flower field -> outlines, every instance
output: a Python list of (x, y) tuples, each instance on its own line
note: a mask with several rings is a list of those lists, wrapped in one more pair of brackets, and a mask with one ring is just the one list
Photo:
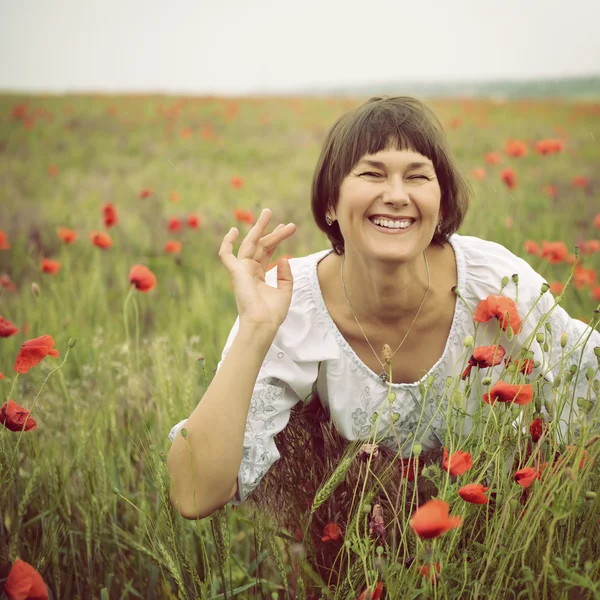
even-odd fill
[[(328, 451), (312, 464), (296, 461), (289, 478), (281, 461), (281, 498), (291, 499), (288, 518), (256, 505), (227, 506), (202, 521), (184, 520), (170, 504), (166, 461), (171, 427), (192, 412), (208, 386), (237, 313), (232, 286), (217, 254), (223, 236), (235, 225), (243, 237), (265, 206), (273, 211), (274, 224), (295, 222), (298, 231), (274, 256), (304, 256), (330, 246), (311, 218), (310, 197), (312, 173), (327, 129), (341, 113), (358, 105), (364, 98), (179, 98), (163, 96), (0, 96), (0, 586), (6, 598), (94, 599), (367, 598), (600, 598), (600, 346), (586, 343), (600, 323), (600, 104), (545, 101), (430, 100), (474, 194), (461, 232), (500, 243), (525, 260), (546, 280), (536, 301), (548, 316), (559, 306), (580, 322), (581, 339), (574, 340), (543, 317), (532, 325), (528, 343), (515, 347), (514, 338), (532, 315), (518, 314), (514, 300), (523, 282), (507, 272), (495, 295), (481, 299), (472, 314), (476, 335), (464, 341), (463, 359), (439, 400), (452, 424), (438, 460), (423, 461), (418, 438), (411, 441), (409, 459), (398, 457), (376, 437), (347, 444), (323, 425), (314, 426)], [(461, 437), (465, 390), (475, 386), (481, 400), (476, 415), (480, 434)], [(299, 441), (311, 424), (300, 419), (289, 430)], [(432, 393), (427, 380), (420, 389), (423, 399)]]

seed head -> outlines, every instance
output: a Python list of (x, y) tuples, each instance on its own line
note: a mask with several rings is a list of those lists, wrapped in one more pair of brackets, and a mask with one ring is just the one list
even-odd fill
[(391, 365), (392, 354), (392, 350), (388, 344), (384, 344), (382, 352), (382, 356), (384, 360), (384, 361), (388, 366)]
[(31, 290), (34, 297), (37, 298), (40, 296), (41, 292), (39, 285), (35, 282), (32, 282), (31, 286)]

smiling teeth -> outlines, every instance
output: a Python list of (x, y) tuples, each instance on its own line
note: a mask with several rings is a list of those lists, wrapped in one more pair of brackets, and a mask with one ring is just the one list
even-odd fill
[(403, 229), (409, 227), (413, 222), (410, 220), (393, 221), (382, 219), (373, 219), (372, 222), (378, 225), (389, 228), (401, 228)]

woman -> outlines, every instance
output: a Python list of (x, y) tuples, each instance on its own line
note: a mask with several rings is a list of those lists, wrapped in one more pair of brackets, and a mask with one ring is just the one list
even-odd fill
[[(448, 426), (448, 380), (471, 355), (470, 338), (476, 332), (472, 314), (487, 297), (501, 295), (516, 300), (516, 311), (502, 311), (500, 323), (505, 346), (518, 350), (549, 312), (545, 341), (533, 339), (528, 347), (548, 381), (554, 377), (546, 358), (549, 352), (561, 354), (560, 335), (566, 333), (569, 349), (582, 348), (582, 367), (597, 367), (593, 348), (600, 345), (600, 333), (569, 317), (543, 289), (544, 279), (527, 264), (499, 244), (456, 234), (468, 206), (469, 189), (448, 152), (441, 125), (429, 109), (412, 97), (374, 98), (339, 118), (326, 137), (313, 179), (312, 209), (315, 222), (328, 236), (334, 248), (291, 260), (278, 259), (276, 268), (266, 272), (274, 251), (297, 230), (293, 223), (279, 225), (270, 233), (265, 233), (272, 213), (266, 208), (241, 244), (236, 258), (232, 251), (239, 232), (234, 227), (225, 235), (219, 254), (232, 279), (239, 316), (229, 336), (216, 375), (194, 412), (171, 430), (172, 447), (167, 462), (173, 485), (172, 500), (186, 519), (204, 518), (228, 502), (239, 504), (245, 501), (281, 456), (274, 438), (287, 427), (292, 408), (312, 396), (318, 397), (340, 436), (346, 440), (369, 439), (375, 419), (380, 432), (387, 432), (380, 443), (409, 457), (413, 440), (420, 444), (424, 453), (441, 453)], [(460, 379), (466, 391), (463, 412), (471, 416), (482, 406), (481, 377), (491, 375), (495, 382), (507, 363), (493, 364), (491, 370), (473, 368)], [(496, 328), (481, 326), (477, 333), (477, 346), (496, 343)], [(472, 419), (466, 418), (459, 433), (465, 440), (471, 432)], [(512, 281), (505, 289), (501, 279), (518, 274), (518, 286)], [(585, 395), (587, 381), (583, 381), (574, 396)], [(194, 457), (193, 477), (190, 470), (189, 449)], [(580, 352), (573, 352), (572, 362), (578, 364)], [(186, 438), (178, 434), (185, 425)]]

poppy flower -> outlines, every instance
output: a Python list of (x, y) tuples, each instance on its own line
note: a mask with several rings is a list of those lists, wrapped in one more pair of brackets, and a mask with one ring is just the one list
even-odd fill
[(517, 307), (514, 301), (510, 298), (503, 296), (489, 296), (480, 302), (476, 308), (473, 315), (473, 320), (479, 322), (487, 322), (493, 318), (497, 318), (500, 326), (504, 332), (510, 326), (514, 333), (519, 333), (521, 326), (521, 320), (518, 314)]
[(10, 245), (6, 234), (3, 230), (0, 230), (0, 250), (6, 250), (10, 249)]
[(179, 203), (180, 201), (180, 195), (178, 192), (172, 191), (170, 194), (170, 201), (173, 203)]
[(592, 293), (592, 298), (597, 301), (600, 302), (600, 285), (595, 285), (597, 286), (593, 286), (591, 291)]
[(193, 214), (189, 214), (187, 218), (187, 223), (190, 228), (196, 229), (199, 227), (200, 223), (200, 219), (197, 215)]
[(505, 364), (507, 368), (510, 364), (514, 364), (519, 371), (524, 374), (527, 375), (531, 374), (535, 365), (535, 361), (532, 359), (521, 358), (517, 360), (513, 360), (511, 355), (505, 359)]
[(443, 452), (442, 466), (444, 470), (449, 471), (451, 476), (459, 476), (472, 468), (473, 464), (472, 457), (470, 453), (459, 450), (450, 456), (448, 455), (448, 451), (445, 446)]
[(182, 246), (181, 242), (174, 240), (169, 240), (171, 241), (167, 241), (164, 247), (164, 251), (168, 253), (179, 254), (181, 250)]
[(463, 380), (470, 375), (471, 370), (474, 366), (479, 368), (483, 368), (495, 366), (501, 363), (505, 353), (505, 349), (500, 345), (494, 345), (490, 346), (480, 346), (475, 348), (471, 357), (470, 357), (468, 365), (462, 375)]
[(590, 255), (595, 253), (600, 252), (600, 240), (586, 240), (580, 244), (580, 250), (582, 254), (588, 254)]
[(51, 164), (48, 169), (48, 174), (53, 177), (57, 175), (59, 171), (58, 167), (54, 164)]
[(59, 239), (63, 242), (67, 244), (71, 244), (76, 240), (77, 236), (76, 232), (73, 230), (62, 226), (57, 228), (57, 235)]
[(444, 533), (458, 527), (463, 522), (459, 516), (449, 517), (449, 505), (445, 500), (433, 499), (427, 502), (415, 511), (410, 521), (410, 525), (416, 535), (423, 539), (430, 539), (438, 537)]
[(109, 228), (117, 224), (118, 220), (116, 210), (113, 204), (107, 203), (103, 206), (102, 210), (105, 228)]
[(547, 258), (551, 264), (557, 264), (567, 260), (569, 252), (564, 242), (556, 241), (558, 242), (547, 242), (542, 242), (541, 255), (540, 253), (541, 258)]
[(418, 567), (419, 571), (423, 577), (428, 577), (431, 581), (435, 583), (437, 578), (435, 573), (439, 574), (441, 569), (440, 563), (438, 562), (434, 565), (436, 569), (432, 571), (431, 568), (432, 565), (423, 565)]
[(502, 402), (511, 402), (520, 405), (525, 405), (530, 403), (533, 398), (533, 386), (530, 384), (523, 384), (511, 385), (505, 382), (499, 381), (492, 387), (490, 391), (485, 393), (482, 398), (487, 404), (493, 404), (497, 401)]
[(39, 337), (29, 340), (23, 343), (15, 361), (14, 369), (17, 373), (26, 374), (32, 368), (39, 364), (47, 354), (57, 359), (59, 355), (58, 349), (54, 349), (54, 339), (49, 334), (45, 334)]
[(572, 186), (584, 189), (588, 187), (590, 182), (589, 181), (586, 177), (582, 176), (577, 176), (573, 178), (572, 182)]
[(484, 160), (487, 164), (494, 165), (498, 164), (501, 160), (501, 154), (497, 152), (489, 152), (491, 153), (486, 153), (484, 156)]
[(530, 487), (534, 480), (539, 477), (539, 473), (534, 468), (530, 467), (525, 467), (516, 472), (513, 478), (521, 487), (526, 488)]
[(148, 197), (152, 196), (153, 192), (151, 189), (146, 187), (139, 191), (139, 198), (142, 199), (148, 198)]
[(99, 232), (95, 231), (90, 233), (90, 238), (93, 244), (98, 247), (102, 249), (109, 249), (112, 245), (112, 240), (108, 234), (104, 232)]
[(9, 399), (5, 404), (0, 407), (0, 423), (4, 425), (7, 429), (14, 432), (29, 431), (36, 428), (36, 423), (34, 419), (30, 417), (30, 410), (23, 408), (11, 399)]
[(537, 418), (533, 420), (531, 424), (529, 429), (532, 440), (536, 444), (543, 435), (544, 423), (543, 419), (541, 417), (537, 417)]
[(477, 180), (481, 181), (485, 181), (487, 174), (484, 168), (480, 167), (471, 170), (470, 175), (471, 178)]
[(536, 143), (535, 148), (536, 153), (540, 155), (548, 155), (557, 153), (563, 150), (564, 145), (562, 140), (558, 139), (551, 139), (549, 138), (540, 140)]
[(589, 287), (595, 284), (597, 280), (597, 276), (593, 268), (586, 269), (586, 268), (580, 265), (576, 265), (574, 270), (573, 277), (573, 284), (576, 289), (582, 289), (586, 287)]
[(425, 465), (416, 457), (411, 458), (402, 458), (400, 461), (400, 470), (403, 477), (406, 477), (407, 481), (412, 482), (416, 476), (420, 475)]
[[(594, 226), (596, 229), (600, 229), (600, 213), (599, 213), (595, 215), (594, 220)], [(0, 234), (0, 241), (1, 239), (1, 232)], [(1, 248), (1, 241), (0, 243), (0, 250)]]
[(381, 596), (383, 588), (383, 582), (378, 582), (373, 591), (369, 588), (365, 589), (359, 596), (358, 600), (379, 600)]
[(180, 231), (182, 227), (182, 223), (180, 219), (176, 217), (173, 217), (169, 219), (168, 225), (168, 229), (173, 232), (175, 232)]
[(519, 140), (508, 140), (505, 149), (508, 156), (515, 157), (522, 157), (528, 155), (528, 150), (527, 145), (523, 142)]
[(540, 249), (537, 243), (531, 240), (527, 240), (525, 243), (525, 250), (528, 254), (533, 255), (538, 255), (540, 250)]
[(489, 504), (489, 498), (483, 494), (490, 488), (485, 487), (481, 484), (467, 484), (469, 485), (462, 486), (459, 490), (459, 494), (463, 500), (470, 503), (477, 504)]
[(10, 280), (10, 278), (7, 274), (3, 274), (0, 278), (0, 286), (1, 286), (5, 288), (10, 292), (15, 292), (17, 288), (16, 284)]
[(515, 189), (517, 180), (515, 170), (508, 168), (504, 169), (500, 172), (500, 176), (502, 180), (506, 185), (510, 189)]
[(129, 273), (129, 282), (142, 292), (147, 292), (153, 289), (157, 283), (156, 276), (146, 266), (137, 264), (132, 267)]
[(13, 565), (4, 586), (4, 590), (10, 600), (48, 600), (48, 595), (46, 585), (42, 577), (34, 567), (21, 559), (17, 559)]
[(254, 224), (254, 218), (251, 212), (239, 208), (234, 210), (234, 216), (238, 222), (244, 222), (248, 224)]
[(0, 371), (0, 380), (5, 378), (5, 377)]
[(9, 337), (16, 334), (18, 332), (18, 328), (11, 322), (7, 320), (0, 316), (0, 337)]
[(556, 281), (557, 282), (551, 282), (549, 285), (549, 291), (554, 295), (561, 295), (564, 290), (564, 284)]
[(544, 187), (544, 190), (547, 196), (551, 198), (555, 198), (557, 195), (557, 189), (556, 185), (549, 184)]
[(59, 261), (43, 258), (41, 264), (43, 272), (53, 275), (56, 275), (60, 269), (61, 265)]
[(322, 538), (323, 542), (331, 541), (335, 541), (339, 540), (342, 536), (342, 532), (340, 528), (337, 524), (333, 523), (328, 523), (324, 528), (324, 534), (325, 534)]
[(233, 176), (230, 181), (230, 185), (235, 189), (241, 189), (244, 185), (244, 181), (242, 177), (238, 176)]

